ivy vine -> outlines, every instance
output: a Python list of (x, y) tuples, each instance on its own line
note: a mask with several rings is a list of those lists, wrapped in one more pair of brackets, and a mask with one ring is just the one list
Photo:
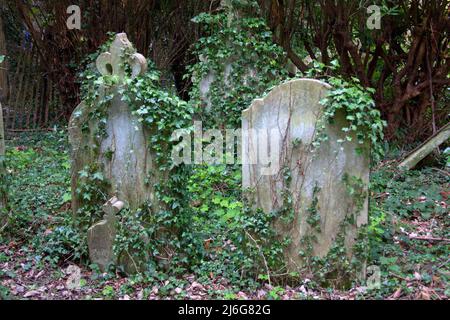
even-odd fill
[[(314, 62), (314, 68), (307, 73), (306, 76), (323, 79), (332, 86), (327, 95), (320, 103), (324, 106), (324, 110), (319, 119), (317, 126), (317, 133), (313, 142), (313, 147), (318, 148), (321, 143), (328, 140), (325, 130), (329, 124), (333, 124), (337, 114), (341, 111), (344, 112), (347, 125), (341, 129), (345, 134), (344, 139), (338, 140), (338, 143), (344, 144), (352, 141), (356, 135), (356, 141), (359, 146), (355, 150), (358, 154), (362, 154), (366, 145), (370, 143), (371, 155), (374, 161), (378, 161), (383, 157), (384, 153), (383, 141), (384, 139), (384, 129), (387, 125), (386, 121), (382, 120), (380, 111), (376, 108), (373, 95), (376, 91), (372, 88), (366, 88), (362, 86), (357, 78), (346, 80), (341, 77), (329, 76), (324, 76), (326, 67), (323, 63)], [(335, 71), (339, 69), (339, 65), (337, 61), (332, 61), (329, 69)]]
[[(201, 59), (189, 68), (189, 74), (193, 76), (193, 89), (190, 93), (191, 102), (196, 108), (196, 113), (204, 123), (204, 127), (210, 126), (234, 128), (239, 128), (241, 124), (241, 112), (251, 104), (252, 100), (260, 96), (267, 90), (276, 85), (288, 75), (285, 68), (286, 56), (281, 47), (273, 43), (272, 34), (263, 19), (251, 17), (230, 18), (228, 12), (221, 12), (217, 14), (202, 13), (192, 20), (204, 27), (210, 35), (200, 39), (195, 45), (194, 54)], [(202, 81), (211, 74), (213, 78), (206, 98), (211, 102), (208, 108), (200, 91)]]

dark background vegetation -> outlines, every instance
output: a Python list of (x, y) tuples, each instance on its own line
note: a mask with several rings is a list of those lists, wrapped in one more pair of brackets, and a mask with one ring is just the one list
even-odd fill
[[(340, 63), (339, 74), (358, 78), (364, 86), (374, 88), (377, 106), (388, 123), (387, 135), (389, 139), (400, 138), (408, 143), (422, 139), (437, 131), (442, 124), (448, 121), (448, 92), (450, 60), (449, 47), (449, 1), (368, 1), (350, 0), (338, 1), (322, 0), (318, 1), (300, 0), (259, 0), (251, 10), (254, 16), (263, 17), (273, 32), (273, 40), (282, 47), (298, 69), (304, 72), (314, 65), (305, 63), (305, 56), (327, 65), (336, 58)], [(164, 71), (167, 77), (174, 82), (180, 96), (187, 100), (190, 83), (189, 79), (183, 78), (187, 66), (196, 61), (189, 51), (195, 42), (207, 32), (190, 20), (200, 13), (220, 10), (220, 1), (173, 1), (140, 0), (134, 1), (115, 0), (101, 1), (87, 0), (75, 1), (69, 0), (40, 1), (3, 0), (0, 9), (7, 46), (1, 49), (10, 56), (8, 77), (13, 86), (21, 80), (14, 77), (14, 72), (21, 72), (18, 51), (31, 50), (36, 56), (38, 71), (58, 93), (58, 111), (63, 112), (63, 118), (67, 119), (79, 101), (79, 86), (76, 75), (86, 56), (94, 52), (108, 37), (107, 32), (126, 32), (139, 51), (154, 61), (159, 70)], [(80, 5), (82, 13), (82, 30), (68, 30), (66, 26), (66, 8), (73, 4)], [(383, 16), (380, 30), (369, 30), (366, 26), (368, 15), (366, 8), (372, 4), (380, 5)], [(2, 92), (3, 101), (7, 101), (10, 92), (5, 86)], [(38, 113), (50, 112), (44, 107)]]

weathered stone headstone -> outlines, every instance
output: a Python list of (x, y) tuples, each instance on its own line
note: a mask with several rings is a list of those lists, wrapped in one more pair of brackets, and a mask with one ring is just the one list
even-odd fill
[[(247, 85), (250, 80), (257, 78), (257, 71), (250, 65), (243, 66), (237, 63), (240, 52), (233, 50), (234, 54), (222, 60), (216, 68), (210, 67), (207, 73), (202, 76), (198, 84), (200, 99), (204, 105), (206, 111), (211, 111), (213, 104), (211, 100), (211, 92), (213, 89), (213, 85), (219, 83), (221, 87), (231, 88), (233, 85), (237, 85), (236, 83), (232, 83), (233, 73), (242, 72), (241, 79), (243, 85)], [(226, 12), (228, 16), (228, 25), (231, 25), (233, 21), (239, 21), (244, 15), (238, 8), (233, 6), (231, 0), (221, 0), (220, 8)], [(208, 58), (202, 55), (200, 55), (198, 59), (206, 65), (208, 65)], [(224, 40), (230, 48), (233, 48), (232, 38)], [(199, 75), (193, 74), (193, 82), (196, 83), (195, 78)], [(244, 5), (246, 1), (242, 1), (240, 5)], [(225, 95), (223, 99), (227, 99)]]
[(104, 219), (95, 224), (88, 229), (88, 243), (90, 260), (94, 263), (98, 265), (101, 271), (105, 271), (109, 265), (116, 261), (113, 251), (113, 246), (116, 233), (116, 215), (124, 208), (124, 203), (113, 196), (103, 207), (103, 211), (105, 212)]
[[(89, 168), (95, 168), (96, 172), (100, 171), (107, 184), (106, 197), (117, 196), (128, 208), (137, 209), (148, 203), (156, 209), (158, 205), (154, 195), (154, 185), (158, 180), (159, 175), (154, 166), (155, 156), (151, 150), (149, 143), (150, 131), (138, 119), (133, 113), (129, 105), (121, 99), (120, 89), (125, 85), (126, 65), (130, 67), (132, 78), (144, 73), (147, 69), (146, 59), (141, 55), (134, 52), (132, 45), (127, 38), (126, 34), (117, 34), (108, 52), (102, 53), (96, 61), (97, 70), (104, 76), (115, 76), (117, 84), (111, 87), (101, 89), (105, 93), (90, 105), (83, 101), (74, 111), (69, 123), (69, 138), (71, 146), (72, 170), (72, 209), (75, 215), (84, 213), (79, 211), (87, 201), (77, 190), (83, 182), (80, 172)], [(91, 259), (103, 267), (113, 260), (111, 248), (115, 232), (115, 220), (112, 213), (89, 229), (89, 246)], [(99, 110), (100, 101), (107, 94), (113, 97), (106, 110)], [(103, 116), (100, 120), (95, 114), (103, 111)]]
[[(127, 104), (123, 101), (119, 90), (122, 85), (125, 72), (125, 63), (129, 64), (132, 69), (132, 78), (145, 72), (147, 65), (145, 58), (137, 53), (133, 54), (130, 61), (124, 61), (123, 55), (125, 50), (131, 50), (132, 46), (125, 34), (118, 34), (111, 46), (110, 51), (102, 54), (98, 57), (96, 65), (102, 75), (116, 75), (119, 83), (113, 88), (109, 88), (114, 96), (106, 113), (105, 135), (101, 136), (98, 129), (100, 125), (99, 120), (90, 118), (91, 107), (83, 102), (74, 110), (69, 125), (69, 138), (72, 149), (72, 193), (73, 209), (75, 214), (83, 201), (76, 192), (79, 181), (79, 172), (91, 164), (99, 164), (106, 180), (111, 184), (109, 192), (110, 196), (116, 195), (132, 208), (137, 208), (147, 201), (153, 201), (152, 183), (147, 180), (153, 168), (154, 157), (148, 145), (148, 139), (150, 132), (140, 123)], [(83, 126), (87, 126), (89, 130), (83, 130)]]
[[(297, 271), (306, 264), (305, 253), (318, 257), (325, 257), (338, 239), (343, 237), (347, 253), (350, 258), (358, 228), (367, 223), (368, 215), (369, 149), (368, 145), (358, 145), (356, 137), (351, 142), (339, 143), (339, 139), (345, 139), (346, 133), (341, 130), (346, 125), (345, 114), (337, 114), (333, 125), (327, 123), (325, 132), (329, 140), (323, 141), (317, 148), (312, 145), (318, 133), (318, 123), (324, 107), (318, 102), (323, 99), (330, 88), (328, 84), (312, 79), (298, 79), (279, 85), (262, 99), (256, 99), (249, 108), (243, 111), (242, 118), (243, 140), (242, 139), (243, 185), (254, 206), (262, 209), (266, 212), (283, 211), (284, 218), (276, 221), (275, 226), (280, 236), (288, 236), (291, 242), (285, 251), (286, 263), (291, 271)], [(357, 154), (355, 149), (359, 147), (364, 149), (363, 154)]]
[[(218, 77), (217, 73), (213, 70), (209, 70), (209, 72), (200, 80), (199, 87), (200, 97), (202, 101), (205, 105), (205, 110), (210, 111), (212, 107), (212, 104), (210, 95), (211, 87)], [(224, 63), (224, 68), (222, 76), (224, 80), (224, 83), (228, 85), (229, 78), (232, 71), (232, 59), (227, 59)], [(199, 57), (200, 61), (207, 63), (207, 59), (201, 56)]]

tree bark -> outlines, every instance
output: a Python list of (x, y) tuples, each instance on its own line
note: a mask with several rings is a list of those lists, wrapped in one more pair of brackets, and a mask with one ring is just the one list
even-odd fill
[[(0, 102), (6, 102), (9, 90), (8, 89), (7, 68), (7, 64), (5, 60), (0, 66)], [(0, 15), (0, 56), (7, 56), (5, 35), (4, 33), (2, 17)]]
[[(7, 75), (7, 70), (4, 63), (0, 63), (0, 222), (3, 226), (3, 212), (6, 207), (6, 180), (5, 182), (6, 169), (4, 161), (5, 157), (5, 144), (3, 115), (2, 104), (2, 100), (6, 100), (8, 92)], [(3, 27), (3, 21), (0, 15), (0, 56), (6, 56), (6, 44), (4, 32)]]
[(409, 170), (413, 168), (424, 158), (429, 154), (436, 148), (444, 142), (450, 138), (450, 123), (449, 123), (439, 130), (436, 134), (431, 137), (420, 146), (411, 153), (399, 164), (399, 168), (406, 170)]
[[(5, 145), (4, 132), (4, 128), (3, 117), (2, 106), (0, 102), (0, 162), (2, 161), (4, 156), (5, 156)], [(0, 171), (1, 169), (1, 163), (0, 165)], [(1, 170), (0, 173), (1, 175)]]
[(0, 161), (3, 159), (1, 158), (5, 156), (5, 145), (4, 132), (4, 128), (3, 117), (2, 106), (0, 102)]
[(6, 169), (4, 161), (5, 155), (5, 145), (4, 130), (3, 117), (2, 106), (0, 102), (0, 222), (4, 221), (3, 220), (3, 211), (6, 207), (6, 186), (5, 188), (6, 183), (5, 179), (6, 173)]
[[(447, 114), (437, 116), (443, 108), (441, 103), (437, 103), (450, 83), (448, 76), (450, 63), (448, 32), (450, 24), (448, 17), (449, 0), (421, 1), (403, 1), (396, 15), (383, 15), (382, 23), (383, 27), (379, 32), (369, 32), (366, 27), (367, 19), (366, 4), (357, 0), (339, 1), (321, 0), (317, 1), (303, 0), (259, 0), (260, 8), (274, 35), (274, 41), (285, 49), (289, 57), (302, 71), (308, 68), (302, 65), (303, 56), (308, 52), (309, 56), (315, 60), (320, 59), (328, 66), (330, 61), (337, 59), (341, 65), (339, 71), (327, 70), (328, 74), (356, 78), (366, 87), (376, 88), (375, 100), (377, 106), (388, 121), (388, 126), (385, 136), (388, 140), (398, 138), (398, 129), (402, 126), (406, 126), (411, 140), (420, 138), (428, 134), (428, 129), (440, 124), (445, 123)], [(431, 107), (431, 120), (422, 121), (415, 125), (409, 120), (422, 119)], [(388, 7), (394, 9), (394, 2), (389, 2)]]

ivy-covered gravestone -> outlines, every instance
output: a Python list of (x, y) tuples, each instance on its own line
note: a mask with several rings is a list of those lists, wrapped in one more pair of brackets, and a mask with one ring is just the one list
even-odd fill
[[(323, 121), (324, 106), (319, 102), (325, 98), (330, 86), (318, 80), (306, 79), (297, 79), (277, 86), (262, 99), (256, 99), (242, 115), (243, 143), (242, 141), (243, 186), (253, 207), (260, 208), (267, 213), (276, 213), (278, 217), (275, 223), (277, 234), (288, 243), (284, 251), (285, 261), (290, 272), (315, 272), (314, 266), (328, 277), (335, 280), (347, 273), (344, 260), (350, 261), (355, 256), (354, 245), (358, 242), (357, 238), (359, 229), (368, 222), (369, 144), (360, 144), (355, 134), (342, 131), (348, 125), (344, 111), (336, 113), (332, 124)], [(360, 262), (359, 270), (363, 270), (364, 261)]]
[[(72, 209), (78, 221), (88, 220), (89, 225), (97, 224), (102, 218), (102, 211), (97, 209), (109, 199), (115, 196), (125, 203), (126, 207), (134, 210), (146, 204), (157, 206), (153, 189), (158, 177), (155, 168), (155, 157), (149, 145), (150, 130), (141, 123), (133, 113), (130, 107), (123, 99), (121, 92), (126, 85), (126, 79), (130, 80), (146, 72), (147, 66), (146, 58), (135, 52), (125, 33), (117, 34), (108, 51), (100, 54), (96, 62), (96, 66), (101, 75), (97, 81), (102, 84), (94, 95), (94, 99), (82, 102), (73, 112), (69, 125), (69, 138), (71, 146), (72, 170)], [(97, 235), (90, 229), (90, 249), (96, 246), (94, 242), (104, 238), (104, 234)], [(111, 258), (112, 254), (102, 251), (102, 256)], [(104, 221), (113, 221), (110, 217)], [(102, 265), (106, 265), (106, 261), (102, 261)], [(107, 233), (113, 235), (113, 231)], [(102, 247), (112, 247), (107, 245)]]
[(209, 31), (209, 35), (198, 42), (195, 53), (198, 57), (198, 62), (190, 68), (193, 83), (190, 102), (200, 107), (196, 116), (203, 121), (203, 127), (219, 127), (238, 128), (240, 124), (240, 112), (256, 97), (275, 84), (286, 75), (285, 58), (282, 48), (273, 43), (271, 33), (264, 20), (253, 17), (251, 2), (241, 1), (235, 6), (233, 1), (221, 1), (221, 8), (217, 14), (201, 14), (194, 18), (195, 22), (205, 26)]

